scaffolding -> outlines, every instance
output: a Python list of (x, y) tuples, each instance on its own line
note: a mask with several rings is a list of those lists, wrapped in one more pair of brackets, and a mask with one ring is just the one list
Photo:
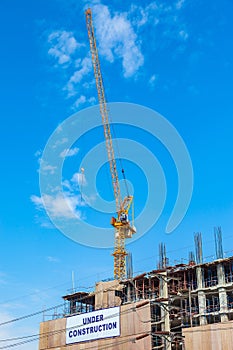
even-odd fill
[(112, 281), (98, 282), (94, 291), (90, 293), (84, 292), (77, 292), (69, 294), (63, 297), (66, 305), (64, 316), (86, 313), (95, 310), (117, 306), (123, 307), (133, 305), (135, 309), (144, 305), (149, 305), (150, 311), (150, 318), (145, 318), (143, 311), (139, 319), (144, 324), (150, 324), (150, 334), (145, 334), (151, 338), (151, 349), (168, 349), (184, 350), (184, 341), (183, 334), (185, 329), (206, 326), (210, 324), (225, 323), (233, 320), (233, 257), (221, 258), (222, 244), (221, 230), (214, 231), (216, 242), (217, 259), (209, 262), (203, 263), (202, 242), (201, 232), (195, 235), (196, 260), (193, 253), (189, 253), (188, 264), (180, 263), (169, 267), (165, 244), (159, 243), (159, 261), (157, 269), (132, 277), (132, 258), (129, 253), (128, 270), (128, 277), (121, 281)]

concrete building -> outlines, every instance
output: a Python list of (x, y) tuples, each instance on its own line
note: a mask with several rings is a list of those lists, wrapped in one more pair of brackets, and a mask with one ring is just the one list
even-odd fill
[[(233, 256), (226, 259), (218, 259), (208, 263), (196, 263), (192, 260), (187, 264), (180, 264), (172, 266), (164, 266), (152, 271), (121, 281), (98, 282), (94, 291), (90, 293), (80, 292), (69, 294), (63, 297), (66, 308), (62, 318), (41, 323), (39, 350), (54, 349), (58, 350), (99, 349), (117, 349), (121, 350), (142, 349), (148, 350), (152, 349), (199, 350), (229, 350), (233, 348)], [(82, 332), (89, 333), (86, 338), (82, 337)], [(106, 310), (110, 310), (109, 315), (105, 316)], [(114, 328), (119, 333), (112, 333)], [(86, 324), (89, 317), (90, 324)]]

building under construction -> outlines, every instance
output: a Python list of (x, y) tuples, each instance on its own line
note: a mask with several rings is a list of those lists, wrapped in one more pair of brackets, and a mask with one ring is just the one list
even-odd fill
[[(39, 350), (77, 350), (81, 349), (138, 350), (164, 349), (169, 350), (213, 350), (229, 350), (233, 348), (233, 256), (226, 259), (223, 255), (221, 231), (219, 227), (215, 230), (216, 260), (207, 263), (203, 263), (201, 233), (195, 234), (196, 257), (192, 251), (187, 264), (176, 264), (170, 265), (166, 255), (165, 245), (160, 244), (159, 251), (159, 262), (156, 269), (133, 277), (130, 255), (125, 248), (125, 240), (132, 237), (137, 231), (134, 225), (133, 204), (133, 196), (129, 194), (124, 169), (121, 169), (127, 195), (123, 198), (120, 188), (120, 184), (115, 156), (103, 81), (96, 41), (91, 9), (87, 9), (85, 13), (88, 36), (100, 110), (116, 208), (116, 215), (111, 220), (111, 224), (114, 228), (115, 235), (114, 248), (114, 280), (96, 283), (95, 290), (90, 293), (79, 291), (63, 296), (65, 304), (64, 312), (60, 316), (48, 321), (41, 323)], [(127, 279), (125, 260), (127, 256), (128, 262)]]
[(41, 323), (39, 350), (54, 349), (58, 350), (105, 349), (113, 350), (150, 349), (223, 350), (233, 349), (233, 257), (223, 258), (221, 231), (219, 228), (215, 230), (216, 260), (207, 263), (203, 263), (201, 233), (195, 234), (196, 257), (190, 252), (188, 263), (169, 266), (164, 244), (159, 244), (160, 257), (157, 269), (132, 277), (132, 267), (128, 269), (128, 277), (122, 281), (114, 280), (96, 283), (95, 291), (89, 293), (80, 291), (63, 296), (65, 308), (63, 314), (58, 318)]

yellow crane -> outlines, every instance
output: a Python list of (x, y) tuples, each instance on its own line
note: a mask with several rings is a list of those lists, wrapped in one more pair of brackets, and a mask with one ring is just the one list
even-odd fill
[[(111, 220), (111, 225), (113, 225), (115, 229), (114, 258), (114, 279), (121, 280), (126, 277), (126, 266), (125, 261), (127, 253), (125, 247), (125, 238), (132, 238), (132, 234), (136, 233), (136, 229), (129, 219), (129, 211), (131, 207), (133, 199), (133, 196), (128, 195), (122, 200), (117, 169), (113, 146), (106, 99), (98, 54), (92, 18), (92, 13), (91, 9), (87, 9), (85, 13), (89, 41), (96, 84), (101, 117), (104, 130), (104, 135), (106, 143), (107, 152), (110, 169), (116, 208), (117, 218), (113, 217)], [(124, 176), (124, 171), (122, 169), (123, 174)]]

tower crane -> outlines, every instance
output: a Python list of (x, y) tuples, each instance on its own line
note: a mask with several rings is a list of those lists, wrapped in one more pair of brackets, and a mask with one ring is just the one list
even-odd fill
[[(114, 257), (114, 279), (121, 280), (126, 277), (126, 268), (125, 259), (127, 255), (125, 247), (125, 238), (132, 238), (132, 234), (136, 233), (136, 229), (129, 219), (129, 211), (131, 207), (134, 196), (128, 195), (122, 200), (117, 168), (113, 145), (108, 112), (103, 81), (98, 53), (95, 36), (91, 10), (90, 8), (85, 11), (87, 28), (90, 47), (91, 54), (94, 73), (98, 96), (99, 106), (101, 115), (108, 158), (116, 207), (117, 216), (111, 218), (111, 225), (115, 228)], [(123, 177), (124, 175), (124, 170), (122, 169)]]

